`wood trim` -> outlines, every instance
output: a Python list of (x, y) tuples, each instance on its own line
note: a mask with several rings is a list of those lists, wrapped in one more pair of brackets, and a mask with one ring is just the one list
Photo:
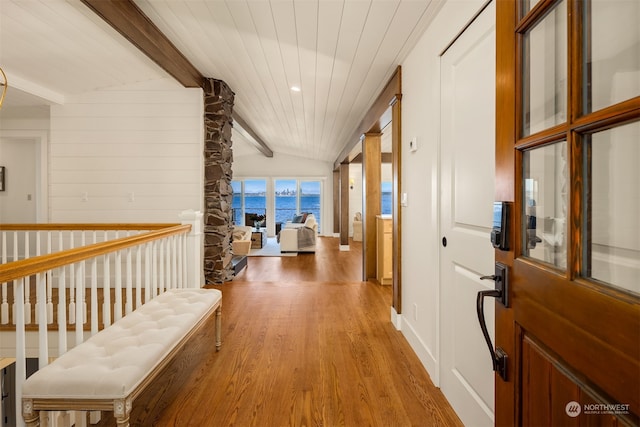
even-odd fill
[[(516, 68), (516, 57), (519, 53), (516, 49), (516, 2), (509, 0), (497, 0), (496, 5), (496, 107), (495, 186), (495, 200), (515, 202), (515, 166), (516, 158), (514, 154), (517, 128), (516, 103), (519, 99), (516, 88), (519, 80)], [(506, 308), (500, 304), (495, 304), (495, 345), (502, 348), (509, 356), (507, 369), (508, 381), (504, 381), (495, 374), (495, 426), (509, 426), (518, 425), (516, 383), (518, 379), (515, 374), (517, 356), (515, 323), (513, 310)], [(510, 252), (495, 250), (495, 260), (511, 267), (513, 263), (518, 232), (511, 233)], [(511, 230), (518, 231), (517, 223), (518, 213), (513, 209), (509, 226)]]
[(156, 240), (174, 235), (183, 234), (188, 233), (191, 229), (191, 225), (177, 225), (162, 229), (152, 231), (134, 236), (122, 238), (94, 244), (36, 257), (11, 262), (6, 264), (0, 265), (0, 283), (2, 283), (44, 272), (48, 270), (75, 263), (131, 247), (136, 246)]
[(341, 210), (340, 201), (341, 201), (340, 194), (340, 170), (334, 170), (333, 173), (332, 189), (333, 191), (333, 234), (340, 233), (340, 214)]
[(130, 42), (139, 49), (165, 71), (186, 87), (203, 87), (203, 76), (159, 29), (138, 7), (133, 0), (80, 0), (92, 10)]
[(398, 97), (392, 106), (392, 120), (393, 124), (392, 133), (392, 170), (393, 188), (392, 195), (393, 199), (392, 204), (393, 239), (392, 258), (392, 306), (398, 315), (402, 313), (402, 247), (401, 243), (402, 229), (401, 201), (402, 181), (402, 161), (402, 148), (401, 97)]
[(363, 134), (370, 132), (379, 132), (381, 129), (378, 122), (385, 112), (397, 97), (401, 96), (401, 66), (398, 66), (386, 85), (373, 104), (367, 112), (355, 131), (346, 142), (344, 147), (334, 162), (334, 170), (338, 169), (340, 164), (345, 160), (351, 151), (357, 144)]
[(340, 245), (349, 245), (349, 172), (349, 164), (340, 164), (340, 203), (339, 208), (340, 214)]

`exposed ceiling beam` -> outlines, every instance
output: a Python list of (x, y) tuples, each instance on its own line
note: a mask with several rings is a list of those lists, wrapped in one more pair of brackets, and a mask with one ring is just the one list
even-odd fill
[(267, 157), (273, 157), (273, 152), (268, 146), (247, 124), (237, 113), (233, 113), (234, 125), (234, 129), (238, 131), (257, 149)]
[(380, 122), (393, 101), (401, 96), (401, 68), (399, 65), (378, 97), (358, 126), (356, 130), (352, 135), (335, 161), (333, 170), (338, 170), (340, 164), (346, 161), (348, 162), (348, 157), (353, 148), (359, 143), (362, 135), (369, 132), (379, 132), (387, 125)]
[[(140, 9), (132, 0), (80, 0), (87, 6), (158, 65), (185, 87), (203, 87), (204, 77), (174, 45), (165, 35)], [(268, 157), (273, 157), (273, 152), (238, 114), (234, 112), (233, 119), (242, 129), (237, 128), (258, 150)]]
[(80, 0), (146, 55), (185, 87), (202, 87), (203, 77), (200, 73), (159, 29), (138, 7), (132, 0)]

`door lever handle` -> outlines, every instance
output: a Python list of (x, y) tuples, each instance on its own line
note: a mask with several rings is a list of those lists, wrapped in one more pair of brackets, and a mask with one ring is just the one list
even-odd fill
[(503, 380), (507, 381), (507, 354), (499, 347), (495, 350), (487, 329), (484, 313), (484, 297), (493, 297), (500, 300), (505, 307), (508, 307), (507, 268), (504, 264), (496, 263), (495, 268), (497, 274), (479, 277), (482, 280), (491, 280), (495, 281), (496, 289), (483, 290), (478, 292), (477, 296), (476, 307), (478, 318), (482, 332), (489, 349), (491, 355), (493, 370), (497, 372)]

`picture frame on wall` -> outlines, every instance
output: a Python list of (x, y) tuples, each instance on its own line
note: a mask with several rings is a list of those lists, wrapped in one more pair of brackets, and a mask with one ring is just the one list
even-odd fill
[(0, 191), (5, 191), (5, 168), (4, 166), (0, 166)]

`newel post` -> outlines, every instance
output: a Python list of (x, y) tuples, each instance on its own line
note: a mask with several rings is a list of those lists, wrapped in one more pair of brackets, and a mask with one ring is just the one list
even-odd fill
[(204, 284), (203, 253), (203, 213), (199, 211), (189, 210), (185, 210), (179, 215), (182, 225), (191, 225), (191, 230), (186, 238), (186, 245), (187, 249), (186, 258), (186, 283), (185, 287), (190, 288), (201, 288)]

